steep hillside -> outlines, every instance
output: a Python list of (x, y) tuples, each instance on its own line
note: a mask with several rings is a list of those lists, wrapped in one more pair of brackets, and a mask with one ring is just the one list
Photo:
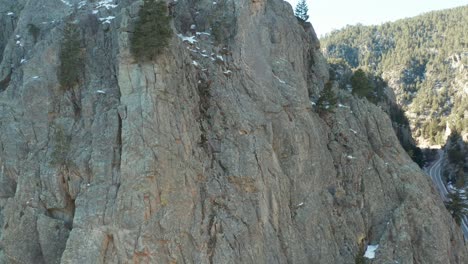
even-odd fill
[(422, 168), (425, 163), (425, 159), (422, 150), (416, 144), (411, 132), (409, 121), (401, 107), (396, 101), (396, 97), (393, 91), (381, 77), (370, 74), (360, 70), (353, 71), (347, 63), (342, 60), (331, 59), (329, 64), (330, 70), (330, 79), (337, 83), (338, 88), (359, 97), (365, 98), (370, 102), (376, 105), (386, 113), (390, 118), (392, 126), (401, 145), (412, 159)]
[[(328, 70), (311, 24), (298, 23), (289, 4), (280, 0), (245, 0), (199, 1), (179, 0), (170, 4), (171, 21), (168, 44), (148, 60), (139, 60), (130, 52), (135, 34), (143, 32), (140, 8), (144, 1), (0, 0), (0, 52), (2, 60), (0, 66), (0, 263), (355, 263), (361, 259), (368, 244), (379, 245), (373, 263), (468, 263), (468, 253), (461, 231), (449, 214), (428, 179), (401, 147), (386, 113), (376, 106), (343, 90), (336, 89), (337, 84), (329, 81)], [(337, 95), (336, 109), (319, 111), (310, 101), (333, 89)]]
[(333, 32), (321, 40), (324, 53), (328, 58), (343, 58), (352, 68), (362, 68), (376, 75), (381, 75), (395, 92), (398, 101), (404, 108), (412, 124), (414, 135), (419, 139), (420, 143), (443, 144), (446, 138), (446, 128), (457, 131), (468, 139), (468, 34), (468, 6), (458, 8), (428, 13), (417, 17), (384, 24), (379, 26), (349, 26), (342, 30)]

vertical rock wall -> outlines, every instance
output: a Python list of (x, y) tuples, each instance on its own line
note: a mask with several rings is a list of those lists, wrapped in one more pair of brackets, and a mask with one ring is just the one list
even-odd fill
[[(153, 63), (138, 64), (129, 53), (129, 38), (141, 1), (17, 1), (0, 0), (2, 61), (0, 65), (0, 83), (7, 84), (0, 92), (0, 177), (1, 263), (353, 263), (367, 243), (380, 244), (375, 263), (465, 263), (467, 253), (461, 235), (424, 175), (399, 145), (387, 116), (375, 106), (346, 94), (340, 96), (341, 107), (335, 113), (319, 117), (311, 106), (310, 98), (317, 97), (328, 77), (328, 68), (318, 50), (319, 44), (311, 25), (300, 25), (292, 13), (290, 5), (281, 1), (179, 1), (174, 10), (173, 28), (175, 32), (168, 49)], [(60, 44), (66, 22), (77, 26), (86, 67), (80, 70), (80, 85), (64, 91), (57, 80)], [(40, 34), (32, 34), (29, 24), (37, 26)], [(15, 8), (14, 18), (5, 15)], [(190, 34), (196, 42), (186, 41)]]

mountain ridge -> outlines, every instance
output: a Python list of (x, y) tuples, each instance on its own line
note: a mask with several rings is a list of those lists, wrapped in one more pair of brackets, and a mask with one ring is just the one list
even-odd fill
[(468, 80), (466, 76), (468, 48), (468, 41), (465, 34), (468, 11), (468, 5), (456, 8), (426, 13), (419, 16), (386, 23), (379, 26), (350, 26), (340, 31), (335, 31), (321, 40), (325, 55), (330, 58), (342, 58), (353, 68), (361, 67), (372, 73), (383, 77), (395, 92), (398, 101), (406, 111), (412, 126), (413, 133), (420, 143), (427, 142), (434, 144), (442, 144), (447, 137), (445, 132), (447, 125), (452, 130), (456, 130), (466, 139), (467, 135), (468, 119), (464, 110), (468, 105)]

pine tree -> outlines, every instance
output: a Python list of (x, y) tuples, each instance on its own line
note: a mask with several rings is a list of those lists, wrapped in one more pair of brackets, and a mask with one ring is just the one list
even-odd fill
[(352, 93), (362, 97), (366, 97), (369, 96), (373, 89), (373, 88), (367, 75), (362, 69), (357, 69), (354, 73), (350, 80), (353, 88)]
[(337, 103), (337, 99), (336, 95), (332, 89), (332, 84), (331, 82), (327, 82), (324, 89), (323, 89), (317, 102), (317, 108), (320, 113), (327, 112), (325, 111), (332, 112), (335, 108)]
[(309, 16), (307, 13), (308, 13), (308, 8), (307, 4), (305, 0), (300, 0), (296, 6), (295, 11), (295, 16), (300, 19), (304, 22), (305, 22), (308, 20)]
[(462, 195), (460, 191), (455, 191), (457, 192), (450, 192), (448, 196), (449, 200), (449, 201), (445, 203), (446, 207), (449, 211), (456, 222), (459, 226), (464, 215), (468, 214), (468, 207), (466, 203), (462, 197)]
[(82, 71), (84, 67), (84, 60), (82, 52), (80, 46), (80, 34), (76, 25), (70, 23), (65, 26), (64, 31), (64, 36), (61, 44), (60, 51), (59, 55), (60, 65), (58, 73), (58, 77), (61, 87), (63, 91), (70, 90), (74, 86), (79, 83), (80, 76)]
[(139, 18), (136, 23), (134, 32), (131, 41), (131, 51), (135, 58), (140, 61), (153, 60), (162, 52), (164, 48), (168, 46), (172, 34), (172, 30), (170, 26), (170, 21), (171, 17), (168, 14), (166, 3), (164, 1), (154, 0), (145, 0), (139, 11)]

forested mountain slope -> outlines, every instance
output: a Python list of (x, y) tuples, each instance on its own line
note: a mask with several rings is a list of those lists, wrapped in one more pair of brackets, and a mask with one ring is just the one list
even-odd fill
[(344, 59), (352, 68), (361, 68), (376, 75), (381, 75), (394, 90), (398, 101), (404, 108), (411, 122), (414, 134), (422, 142), (433, 143), (444, 143), (447, 125), (452, 130), (458, 130), (466, 139), (468, 130), (468, 6), (428, 13), (412, 18), (387, 23), (377, 26), (348, 26), (342, 30), (334, 31), (321, 40), (323, 52), (330, 59)]

